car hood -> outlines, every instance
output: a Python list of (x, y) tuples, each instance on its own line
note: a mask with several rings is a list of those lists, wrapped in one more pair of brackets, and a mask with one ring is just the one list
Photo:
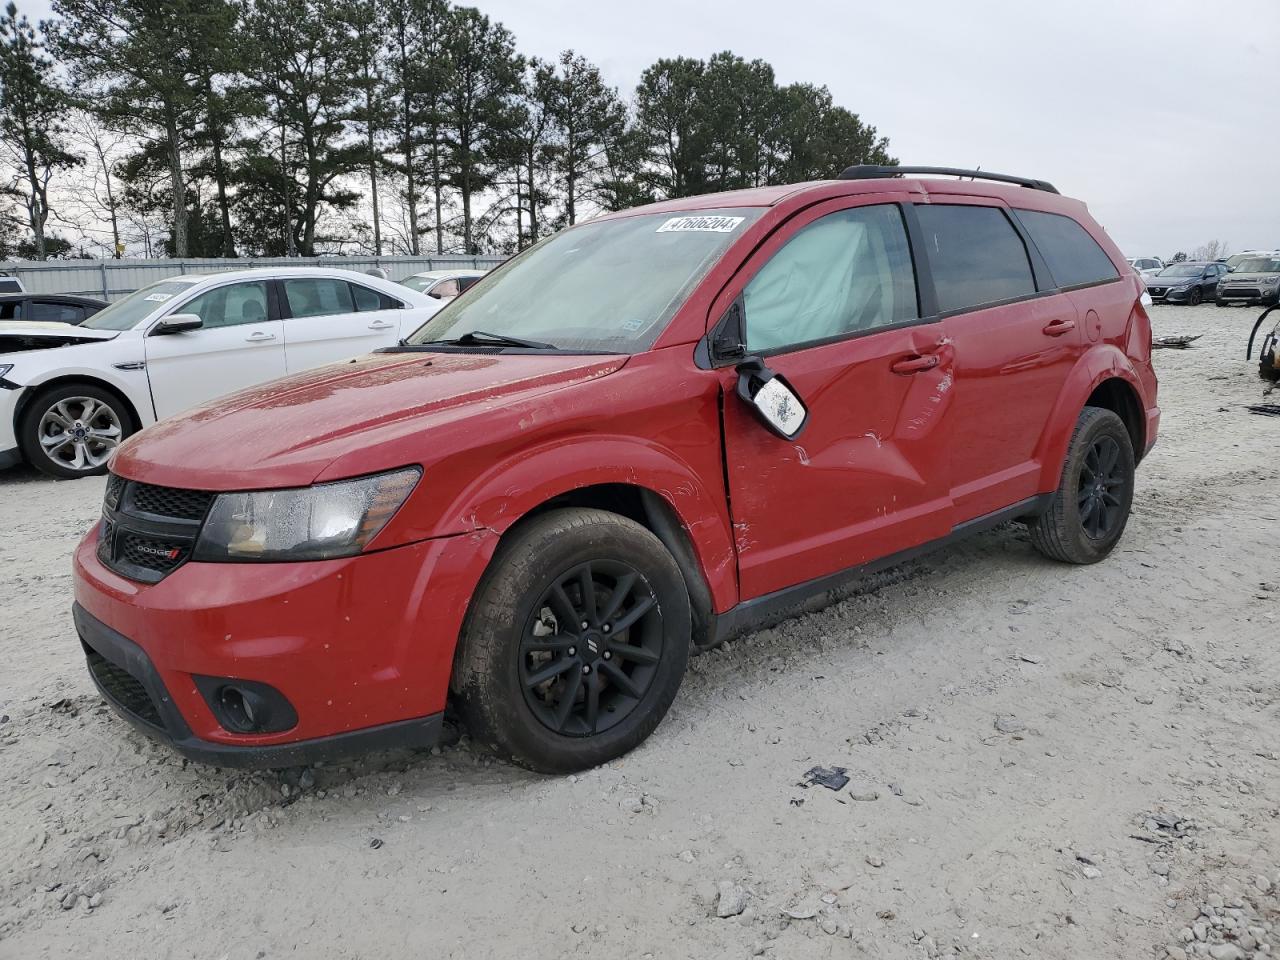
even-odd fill
[(119, 331), (89, 329), (64, 323), (50, 322), (0, 321), (0, 355), (113, 339), (119, 336)]
[[(112, 468), (127, 477), (158, 485), (213, 490), (281, 488), (389, 469), (427, 456), (425, 433), (475, 417), (475, 430), (486, 430), (483, 414), (500, 416), (503, 410), (556, 390), (609, 375), (625, 366), (626, 356), (505, 355), (419, 352), (375, 354), (303, 373), (231, 395), (160, 422), (121, 444)], [(381, 462), (379, 449), (395, 448), (385, 456), (394, 462)], [(406, 458), (406, 438), (413, 453)]]

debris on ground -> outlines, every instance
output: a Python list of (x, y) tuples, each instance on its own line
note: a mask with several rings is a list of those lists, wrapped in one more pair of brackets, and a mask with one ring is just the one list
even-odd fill
[(1172, 335), (1168, 336), (1152, 337), (1152, 348), (1162, 348), (1185, 349), (1192, 343), (1201, 338), (1202, 335)]
[(805, 781), (801, 785), (805, 787), (814, 786), (821, 786), (834, 791), (841, 790), (849, 781), (846, 768), (835, 766), (828, 768), (820, 766), (814, 766), (805, 773)]
[(1267, 403), (1267, 404), (1246, 405), (1247, 410), (1254, 414), (1269, 416), (1280, 416), (1280, 404)]

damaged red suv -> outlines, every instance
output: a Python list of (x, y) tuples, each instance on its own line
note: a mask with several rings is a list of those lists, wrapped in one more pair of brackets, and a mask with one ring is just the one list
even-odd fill
[(1006, 520), (1024, 521), (1038, 550), (1059, 562), (1094, 563), (1110, 553), (1127, 524), (1136, 464), (1154, 443), (1159, 416), (1142, 284), (1084, 206), (1039, 181), (981, 173), (978, 181), (920, 178), (952, 169), (853, 167), (835, 180), (676, 200), (602, 217), (549, 237), (487, 276), (399, 346), (241, 393), (148, 428), (122, 445), (111, 467), (102, 517), (75, 553), (75, 621), (94, 681), (121, 714), (191, 758), (225, 766), (288, 766), (375, 748), (433, 743), (450, 701), (477, 740), (538, 771), (568, 771), (599, 764), (637, 745), (655, 729), (677, 693), (690, 653), (790, 610), (869, 571)]

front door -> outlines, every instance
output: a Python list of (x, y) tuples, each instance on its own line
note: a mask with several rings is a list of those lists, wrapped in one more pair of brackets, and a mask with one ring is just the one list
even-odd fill
[(922, 322), (911, 254), (901, 209), (896, 204), (854, 205), (844, 199), (806, 211), (773, 236), (740, 271), (724, 297), (738, 297), (747, 351), (784, 377), (809, 410), (804, 430), (790, 442), (768, 431), (735, 393), (738, 375), (732, 365), (721, 370), (724, 399), (723, 423), (730, 505), (737, 546), (741, 599), (749, 599), (872, 561), (946, 535), (951, 529), (948, 464), (952, 359), (939, 322)]
[(271, 317), (266, 281), (252, 281), (224, 285), (205, 292), (171, 310), (172, 314), (196, 314), (204, 321), (202, 328), (182, 333), (148, 336), (145, 341), (146, 364), (157, 418), (167, 417), (219, 396), (283, 376), (285, 371), (282, 322)]

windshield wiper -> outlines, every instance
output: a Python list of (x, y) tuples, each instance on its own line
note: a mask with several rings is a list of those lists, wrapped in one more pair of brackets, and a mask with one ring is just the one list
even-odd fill
[(462, 335), (457, 338), (427, 341), (419, 345), (459, 345), (464, 346), (491, 345), (506, 346), (533, 349), (554, 350), (559, 349), (553, 344), (506, 335), (476, 330)]

